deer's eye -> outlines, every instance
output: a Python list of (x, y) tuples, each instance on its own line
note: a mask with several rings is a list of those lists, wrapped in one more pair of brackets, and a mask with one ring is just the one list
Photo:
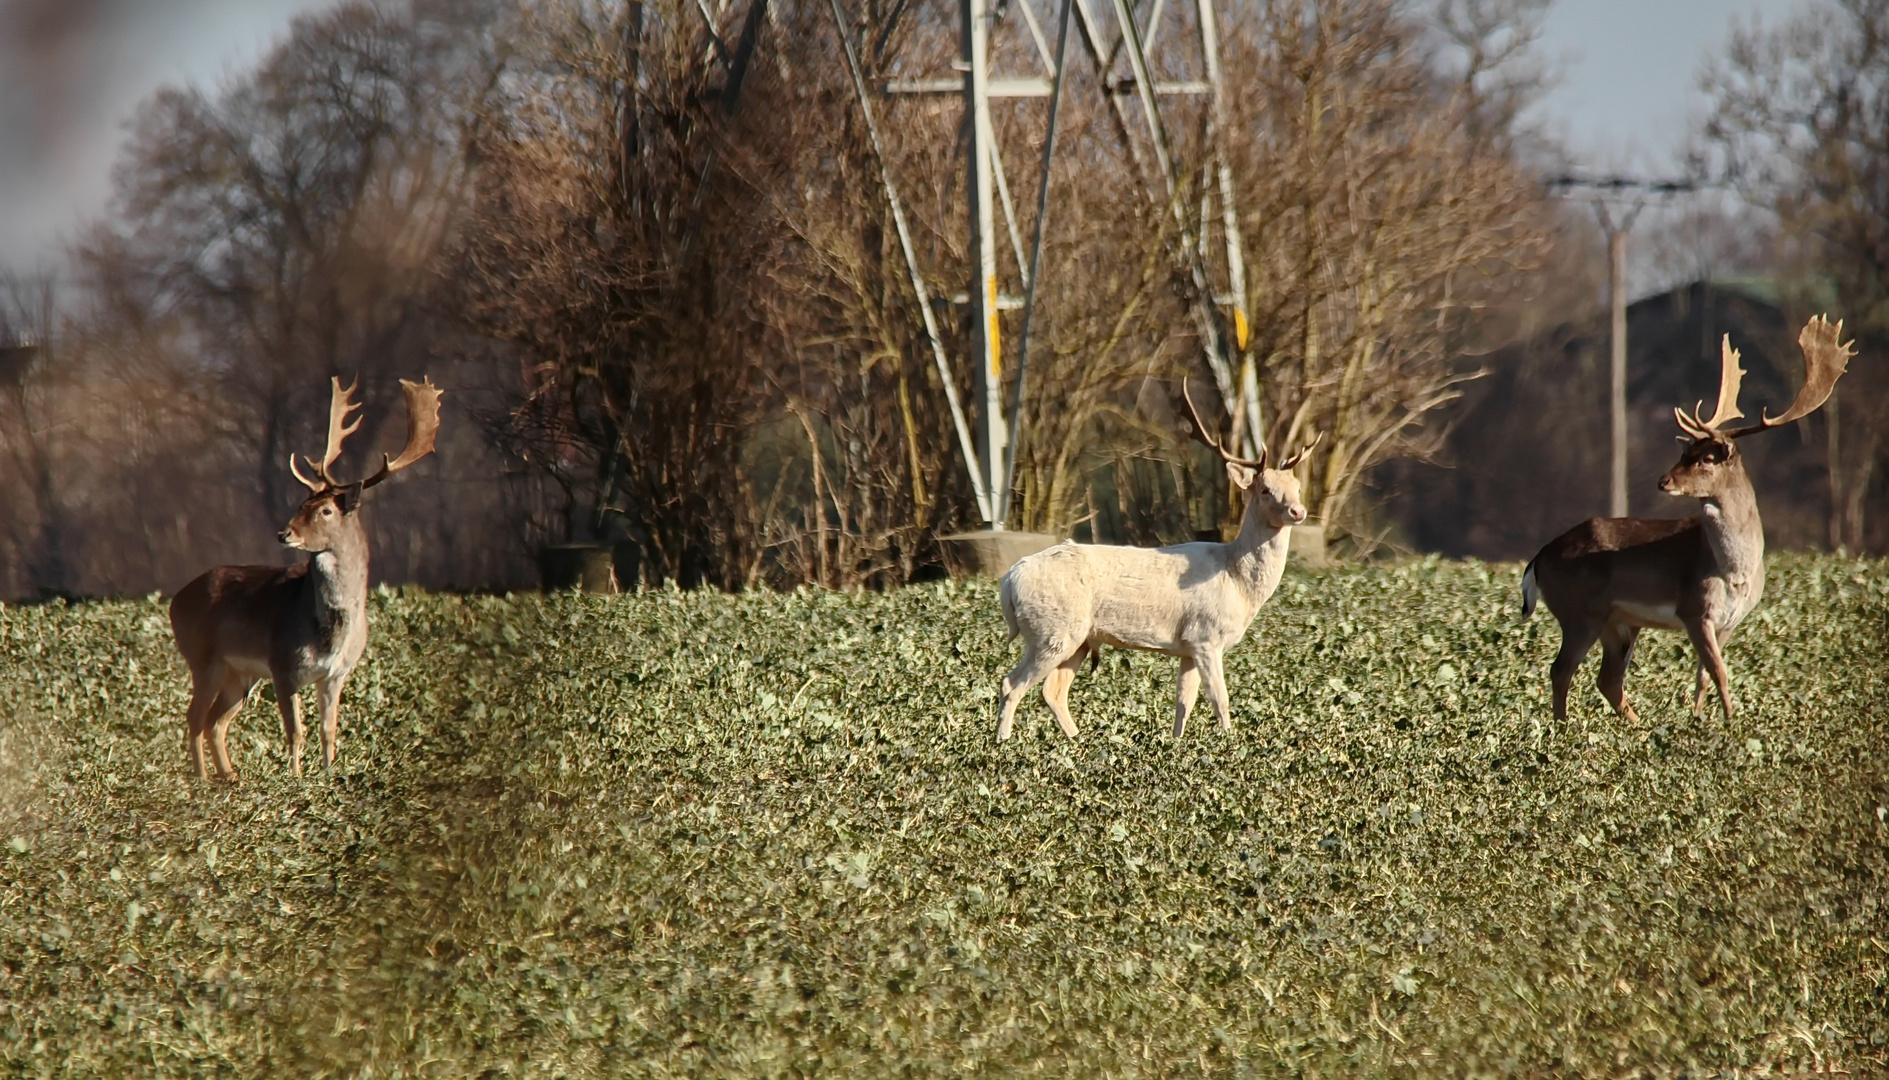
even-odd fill
[(332, 506), (325, 506), (322, 511), (322, 516), (327, 517), (331, 517), (335, 511)]

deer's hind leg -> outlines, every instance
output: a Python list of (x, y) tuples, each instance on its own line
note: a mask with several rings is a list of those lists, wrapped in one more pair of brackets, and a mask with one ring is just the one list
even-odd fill
[(1567, 719), (1567, 699), (1574, 677), (1583, 661), (1601, 635), (1605, 622), (1599, 619), (1578, 622), (1562, 621), (1563, 641), (1551, 668), (1555, 720), (1561, 721)]
[(1619, 623), (1610, 623), (1602, 630), (1601, 641), (1603, 655), (1598, 680), (1598, 686), (1603, 696), (1628, 723), (1639, 724), (1639, 718), (1627, 701), (1624, 690), (1626, 677), (1635, 643), (1640, 632), (1640, 627)]
[(253, 685), (231, 676), (225, 680), (204, 718), (200, 735), (206, 736), (219, 778), (234, 781), (239, 779), (228, 750), (227, 737), (230, 726), (241, 710)]
[(221, 679), (210, 674), (193, 672), (193, 690), (186, 717), (187, 726), (185, 746), (188, 763), (199, 779), (208, 779), (208, 774), (204, 760), (206, 735), (210, 725), (210, 717), (220, 699)]
[(999, 724), (996, 738), (999, 743), (1005, 741), (1011, 736), (1016, 708), (1029, 689), (1040, 681), (1045, 681), (1066, 657), (1077, 653), (1077, 642), (1039, 642), (1026, 635), (1023, 659), (1002, 680)]
[(1065, 735), (1072, 739), (1077, 737), (1078, 730), (1067, 705), (1067, 693), (1079, 671), (1087, 650), (1087, 646), (1079, 646), (1074, 653), (1047, 673), (1044, 683), (1043, 696), (1058, 722)]

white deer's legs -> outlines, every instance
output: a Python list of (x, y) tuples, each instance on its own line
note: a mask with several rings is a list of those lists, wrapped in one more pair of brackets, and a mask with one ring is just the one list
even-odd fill
[(1076, 651), (1051, 671), (1045, 678), (1043, 695), (1065, 735), (1072, 739), (1077, 737), (1078, 731), (1068, 708), (1067, 693), (1087, 653), (1086, 648), (1078, 647)]
[(996, 737), (998, 742), (1006, 741), (1012, 732), (1015, 711), (1020, 701), (1037, 682), (1045, 680), (1057, 666), (1064, 653), (1073, 651), (1073, 646), (1056, 653), (1047, 648), (1038, 648), (1035, 643), (1026, 638), (1023, 658), (1005, 677), (1001, 686), (999, 723)]
[[(1689, 624), (1687, 630), (1697, 653), (1702, 672), (1709, 672), (1716, 684), (1726, 719), (1731, 720), (1735, 708), (1728, 687), (1728, 672), (1722, 656), (1715, 625), (1709, 618), (1702, 618), (1695, 624)], [(1701, 679), (1698, 699), (1695, 706), (1695, 715), (1702, 715), (1703, 697), (1703, 680)]]
[(294, 684), (283, 678), (276, 678), (274, 684), (278, 706), (290, 750), (291, 772), (296, 776), (301, 776), (301, 761), (305, 743), (305, 728), (302, 722), (299, 699)]
[(338, 710), (340, 697), (346, 679), (345, 675), (321, 682), (318, 686), (320, 733), (325, 769), (331, 772), (336, 753), (338, 737)]
[(1185, 724), (1197, 698), (1200, 684), (1200, 670), (1196, 659), (1191, 656), (1181, 656), (1177, 679), (1173, 735), (1178, 738), (1184, 733)]
[(1219, 652), (1203, 650), (1197, 654), (1197, 664), (1204, 679), (1208, 698), (1214, 709), (1221, 730), (1231, 730), (1230, 705), (1224, 679), (1222, 657)]

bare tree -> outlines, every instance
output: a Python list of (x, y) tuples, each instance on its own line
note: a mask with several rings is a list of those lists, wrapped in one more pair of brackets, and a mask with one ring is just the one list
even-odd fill
[[(283, 465), (329, 375), (361, 375), (378, 401), (394, 377), (432, 372), (462, 415), (402, 506), (372, 526), (385, 570), (442, 584), (510, 583), (534, 543), (634, 540), (651, 583), (893, 585), (936, 563), (933, 537), (976, 520), (944, 393), (971, 387), (960, 107), (953, 99), (884, 101), (880, 140), (869, 140), (838, 35), (859, 43), (869, 80), (946, 75), (959, 28), (949, 10), (863, 0), (836, 27), (829, 4), (776, 0), (707, 7), (688, 0), (532, 0), (467, 8), (414, 0), (409, 5), (347, 6), (301, 22), (261, 66), (216, 91), (167, 90), (143, 112), (121, 172), (113, 220), (88, 236), (78, 258), (87, 301), (62, 343), (61, 371), (85, 373), (53, 404), (75, 432), (119, 431), (132, 450), (114, 471), (103, 439), (76, 436), (48, 459), (87, 567), (73, 587), (110, 590), (170, 583), (210, 561), (260, 557), (289, 496)], [(1533, 266), (1546, 227), (1510, 136), (1529, 87), (1534, 0), (1447, 5), (1441, 22), (1424, 23), (1392, 0), (1281, 1), (1238, 12), (1225, 34), (1264, 421), (1275, 449), (1324, 428), (1306, 488), (1314, 514), (1341, 526), (1362, 520), (1359, 480), (1374, 463), (1427, 448), (1426, 419), (1472, 371), (1456, 358), (1503, 281)], [(1105, 64), (1071, 63), (1054, 183), (1063, 191), (1046, 232), (1010, 525), (1136, 541), (1183, 539), (1224, 515), (1226, 492), (1197, 486), (1174, 439), (1172, 386), (1199, 361), (1203, 282), (1191, 262), (1221, 216), (1193, 195), (1214, 170), (1206, 105), (1176, 102), (1168, 132), (1178, 176), (1158, 176)], [(1014, 190), (1035, 188), (1040, 128), (1028, 102), (1001, 104), (995, 129)], [(888, 210), (885, 175), (899, 180), (932, 307), (922, 309)], [(173, 482), (194, 492), (188, 516), (135, 497), (164, 445)], [(1165, 71), (1195, 71), (1186, 33), (1168, 33), (1155, 50)], [(435, 513), (426, 472), (454, 471), (453, 514)], [(1020, 243), (1001, 252), (1007, 279), (1022, 278)], [(924, 323), (939, 323), (947, 361), (937, 363)], [(37, 530), (43, 518), (13, 511), (8, 527)]]
[[(1710, 67), (1703, 78), (1713, 106), (1704, 130), (1706, 166), (1716, 168), (1754, 204), (1775, 215), (1780, 235), (1778, 258), (1791, 304), (1807, 314), (1831, 308), (1857, 336), (1862, 357), (1880, 356), (1889, 342), (1889, 136), (1889, 7), (1873, 0), (1842, 0), (1810, 10), (1770, 30), (1755, 24), (1736, 33), (1726, 56)], [(1869, 521), (1865, 510), (1889, 485), (1889, 375), (1880, 363), (1858, 362), (1855, 373), (1821, 413), (1831, 499), (1830, 544), (1855, 550), (1889, 548), (1889, 521)]]
[(1249, 73), (1238, 94), (1243, 209), (1252, 243), (1249, 295), (1270, 443), (1295, 446), (1307, 430), (1329, 433), (1310, 461), (1306, 500), (1314, 519), (1355, 530), (1366, 513), (1354, 503), (1368, 469), (1395, 456), (1428, 453), (1441, 432), (1424, 420), (1459, 394), (1459, 385), (1477, 372), (1457, 358), (1468, 322), (1538, 266), (1551, 225), (1539, 186), (1488, 129), (1514, 118), (1440, 75), (1420, 48), (1424, 29), (1386, 2), (1343, 0), (1311, 6), (1280, 1), (1254, 7), (1230, 42), (1239, 52), (1229, 66)]
[(449, 222), (458, 180), (447, 82), (440, 68), (453, 60), (450, 38), (424, 23), (357, 4), (301, 23), (257, 71), (213, 98), (197, 90), (164, 90), (141, 111), (119, 179), (118, 208), (126, 227), (98, 231), (80, 255), (94, 285), (141, 291), (135, 302), (172, 314), (186, 323), (192, 362), (215, 381), (220, 402), (239, 406), (245, 437), (254, 448), (258, 502), (271, 518), (292, 497), (280, 465), (298, 440), (293, 417), (316, 413), (327, 375), (363, 370), (371, 383), (391, 380), (385, 369), (414, 336), (431, 253)]
[[(910, 228), (938, 294), (970, 276), (956, 103), (888, 101), (876, 152), (838, 64), (836, 32), (858, 35), (869, 79), (940, 74), (925, 66), (952, 53), (957, 27), (948, 12), (859, 6), (838, 31), (819, 5), (788, 1), (712, 14), (689, 5), (549, 1), (526, 8), (511, 65), (488, 97), (474, 144), (481, 195), (457, 275), (476, 326), (529, 356), (530, 383), (514, 414), (518, 447), (571, 492), (570, 535), (631, 534), (656, 579), (857, 583), (908, 578), (933, 533), (969, 519), (967, 495), (873, 155), (902, 183)], [(1277, 4), (1240, 18), (1231, 32), (1247, 227), (1262, 239), (1253, 290), (1272, 439), (1285, 443), (1314, 421), (1337, 435), (1312, 467), (1313, 504), (1326, 519), (1343, 519), (1365, 470), (1391, 456), (1425, 449), (1419, 425), (1467, 374), (1452, 355), (1466, 320), (1507, 278), (1534, 265), (1548, 222), (1505, 137), (1530, 87), (1525, 59), (1539, 4), (1473, 5), (1448, 25), (1456, 69), (1438, 60), (1437, 33), (1386, 0), (1350, 0), (1318, 6)], [(1172, 211), (1099, 74), (1072, 64), (1057, 182), (1081, 188), (1051, 219), (1021, 431), (1014, 525), (1056, 531), (1105, 517), (1121, 538), (1183, 537), (1227, 503), (1191, 490), (1173, 460), (1171, 405), (1153, 388), (1184, 373), (1198, 351), (1179, 241), (1204, 225)], [(999, 111), (996, 130), (1015, 188), (1033, 188), (1037, 129), (1028, 113)], [(1187, 191), (1210, 153), (1202, 109), (1172, 125)], [(967, 388), (964, 308), (941, 320), (953, 380)], [(1179, 519), (1149, 530), (1148, 511)]]
[[(93, 593), (173, 587), (208, 561), (269, 559), (278, 515), (294, 499), (285, 466), (330, 375), (360, 373), (371, 386), (426, 372), (454, 386), (463, 409), (494, 376), (479, 353), (462, 357), (463, 334), (430, 309), (435, 252), (456, 220), (461, 180), (456, 103), (481, 69), (479, 6), (415, 2), (412, 6), (348, 6), (300, 21), (262, 63), (216, 91), (166, 89), (143, 109), (117, 173), (113, 213), (84, 236), (74, 259), (80, 289), (55, 342), (57, 365), (42, 365), (36, 408), (56, 419), (52, 498), (62, 519), (63, 589)], [(419, 479), (411, 503), (371, 520), (384, 574), (443, 585), (518, 583), (529, 564), (503, 513), (507, 487), (487, 479), (498, 467), (467, 424), (457, 424), (440, 467), (466, 477), (447, 502), (438, 484)], [(375, 409), (365, 435), (390, 437), (390, 410)], [(25, 511), (7, 506), (0, 520), (17, 527)], [(148, 498), (159, 474), (170, 499)]]
[(1442, 47), (1432, 63), (1451, 84), (1452, 104), (1465, 109), (1463, 132), (1473, 143), (1509, 150), (1541, 150), (1534, 132), (1524, 126), (1523, 113), (1549, 89), (1555, 76), (1535, 50), (1551, 0), (1437, 0), (1430, 22)]
[(742, 488), (736, 435), (750, 413), (756, 366), (748, 357), (736, 287), (745, 249), (727, 241), (739, 224), (721, 216), (718, 118), (706, 95), (716, 62), (698, 53), (700, 17), (691, 5), (573, 3), (527, 6), (510, 38), (513, 55), (481, 103), (469, 151), (479, 162), (476, 200), (457, 259), (458, 300), (472, 326), (518, 350), (526, 378), (509, 427), (517, 451), (566, 490), (562, 540), (601, 533), (612, 510), (626, 517), (651, 579), (735, 585), (746, 535), (738, 510)]
[(54, 281), (49, 275), (23, 276), (0, 275), (0, 501), (11, 508), (4, 520), (6, 531), (0, 541), (0, 595), (20, 595), (43, 590), (58, 591), (69, 588), (61, 509), (54, 473), (54, 409), (59, 371), (55, 340), (56, 314)]

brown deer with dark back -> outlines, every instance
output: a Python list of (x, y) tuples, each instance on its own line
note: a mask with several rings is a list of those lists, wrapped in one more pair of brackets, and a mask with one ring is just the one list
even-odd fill
[(311, 553), (307, 561), (295, 566), (219, 566), (179, 589), (170, 604), (170, 619), (176, 643), (192, 674), (193, 690), (187, 714), (186, 756), (200, 778), (207, 777), (204, 758), (206, 740), (219, 778), (237, 780), (227, 745), (228, 729), (256, 684), (267, 678), (273, 683), (295, 775), (300, 775), (305, 736), (297, 690), (312, 683), (317, 687), (324, 766), (332, 770), (338, 734), (338, 709), (342, 688), (366, 649), (368, 631), (365, 608), (368, 586), (369, 546), (359, 513), (363, 493), (433, 451), (438, 427), (440, 390), (429, 382), (403, 381), (409, 426), (405, 449), (366, 479), (344, 485), (330, 473), (345, 440), (360, 424), (348, 415), (361, 406), (350, 401), (354, 388), (333, 379), (327, 448), (312, 480), (303, 476), (291, 454), (290, 470), (311, 492), (278, 538), (284, 545)]
[(1659, 481), (1662, 492), (1703, 500), (1703, 513), (1687, 519), (1591, 518), (1549, 543), (1527, 564), (1522, 585), (1524, 617), (1532, 614), (1539, 596), (1560, 623), (1564, 640), (1551, 669), (1555, 718), (1566, 719), (1568, 693), (1575, 673), (1597, 641), (1604, 651), (1597, 683), (1605, 699), (1630, 723), (1639, 719), (1625, 697), (1625, 677), (1637, 636), (1645, 627), (1686, 631), (1697, 655), (1693, 717), (1702, 717), (1709, 678), (1716, 685), (1727, 720), (1734, 714), (1722, 648), (1736, 627), (1757, 607), (1765, 584), (1763, 529), (1756, 498), (1735, 440), (1794, 422), (1822, 406), (1855, 350), (1840, 341), (1842, 324), (1811, 318), (1798, 336), (1805, 363), (1805, 383), (1784, 415), (1732, 429), (1723, 425), (1744, 415), (1736, 404), (1743, 372), (1727, 335), (1722, 348), (1721, 384), (1716, 408), (1709, 420), (1675, 407), (1676, 420), (1688, 440), (1679, 460)]

